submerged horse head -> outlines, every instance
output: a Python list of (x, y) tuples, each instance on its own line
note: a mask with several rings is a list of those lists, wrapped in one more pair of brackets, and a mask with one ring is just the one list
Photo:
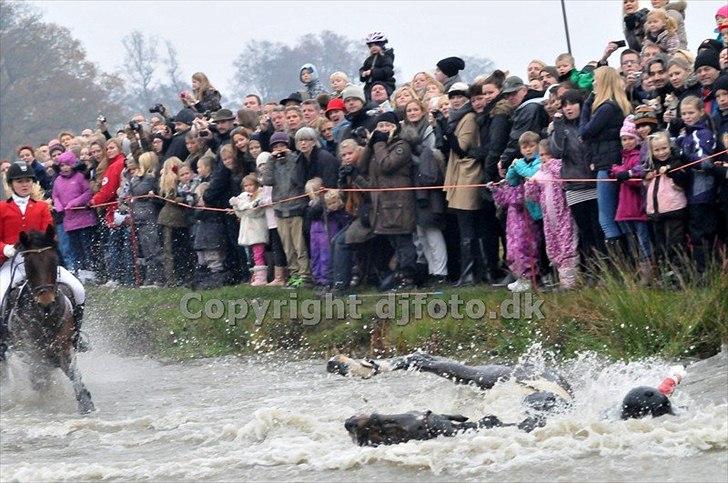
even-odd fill
[(58, 288), (57, 279), (59, 260), (54, 228), (50, 225), (45, 232), (33, 231), (21, 232), (19, 240), (19, 251), (23, 256), (28, 286), (36, 302), (43, 307), (49, 307), (56, 301)]

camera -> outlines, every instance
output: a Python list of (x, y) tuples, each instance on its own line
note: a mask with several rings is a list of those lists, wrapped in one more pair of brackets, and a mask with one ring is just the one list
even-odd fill
[(152, 106), (154, 107), (149, 108), (149, 112), (152, 113), (156, 113), (163, 114), (166, 110), (165, 106), (163, 104), (159, 103)]
[(134, 131), (138, 131), (142, 128), (141, 127), (140, 123), (134, 120), (131, 120), (129, 123), (129, 127)]
[(201, 130), (198, 132), (198, 136), (204, 138), (210, 136), (210, 131), (208, 130)]
[(271, 155), (271, 158), (278, 159), (282, 159), (286, 157), (286, 153), (284, 152), (278, 152)]
[(107, 121), (106, 117), (100, 114), (99, 115), (97, 118), (97, 122), (100, 123), (106, 123)]

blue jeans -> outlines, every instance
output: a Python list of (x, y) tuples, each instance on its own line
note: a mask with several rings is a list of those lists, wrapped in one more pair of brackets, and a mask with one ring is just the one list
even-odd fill
[[(623, 233), (615, 219), (618, 202), (619, 186), (617, 182), (597, 182), (597, 197), (599, 216), (599, 222), (606, 239), (612, 239), (620, 237)], [(608, 170), (599, 170), (597, 173), (597, 179), (609, 179)]]
[(633, 234), (637, 237), (640, 259), (644, 260), (649, 259), (652, 255), (652, 244), (651, 235), (648, 223), (645, 221), (624, 221), (618, 223), (624, 234), (630, 233)]
[(76, 266), (76, 258), (72, 249), (70, 239), (61, 222), (56, 225), (56, 232), (58, 239), (58, 245), (62, 258), (63, 266), (67, 269), (73, 271)]
[(109, 277), (125, 285), (132, 285), (134, 281), (133, 274), (133, 267), (131, 238), (128, 226), (124, 225), (114, 228), (110, 228), (105, 251), (106, 263)]
[(354, 249), (351, 245), (346, 244), (346, 229), (342, 229), (332, 238), (332, 248), (330, 269), (334, 273), (328, 276), (329, 280), (333, 280), (334, 284), (340, 287), (349, 287), (351, 280)]

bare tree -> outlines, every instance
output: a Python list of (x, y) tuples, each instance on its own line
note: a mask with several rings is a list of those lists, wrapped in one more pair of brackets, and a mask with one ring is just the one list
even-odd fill
[(177, 54), (177, 50), (169, 40), (165, 40), (166, 54), (164, 61), (163, 61), (166, 69), (167, 79), (167, 85), (175, 92), (181, 92), (185, 87), (184, 83), (181, 79), (181, 71), (179, 65)]
[(96, 118), (100, 112), (109, 115), (120, 111), (120, 105), (111, 99), (119, 94), (122, 84), (120, 78), (100, 72), (95, 64), (89, 61), (79, 41), (73, 38), (67, 28), (42, 21), (42, 16), (26, 4), (0, 0), (0, 43), (2, 50), (0, 57), (0, 155), (4, 158), (14, 156), (13, 149), (21, 144), (38, 144), (56, 137), (61, 130), (71, 130), (78, 132), (85, 127), (94, 127)]
[(130, 85), (128, 90), (134, 100), (143, 105), (151, 105), (155, 100), (153, 95), (155, 88), (153, 84), (156, 64), (158, 59), (157, 51), (158, 39), (152, 36), (146, 36), (138, 30), (134, 30), (123, 38), (122, 42), (126, 52), (125, 61), (125, 69)]

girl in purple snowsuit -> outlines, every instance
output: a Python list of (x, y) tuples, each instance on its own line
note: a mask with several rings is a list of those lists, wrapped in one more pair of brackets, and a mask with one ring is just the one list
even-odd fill
[(543, 216), (543, 229), (547, 256), (558, 271), (561, 287), (566, 290), (576, 287), (579, 259), (578, 250), (578, 240), (576, 226), (567, 203), (563, 187), (563, 182), (560, 181), (562, 161), (551, 157), (547, 138), (539, 143), (541, 166), (539, 170), (530, 180), (525, 183), (525, 198), (540, 203)]
[(524, 190), (523, 184), (511, 186), (502, 182), (491, 186), (494, 201), (498, 205), (507, 209), (506, 222), (506, 239), (507, 259), (508, 267), (518, 279), (529, 279), (538, 272), (539, 246), (539, 232), (525, 205)]
[(349, 223), (349, 218), (345, 211), (339, 190), (328, 190), (325, 195), (320, 191), (323, 186), (321, 178), (313, 178), (306, 183), (305, 188), (310, 200), (307, 212), (307, 218), (310, 222), (309, 238), (312, 276), (315, 284), (319, 286), (329, 286), (331, 282), (331, 254), (330, 243), (334, 236)]

